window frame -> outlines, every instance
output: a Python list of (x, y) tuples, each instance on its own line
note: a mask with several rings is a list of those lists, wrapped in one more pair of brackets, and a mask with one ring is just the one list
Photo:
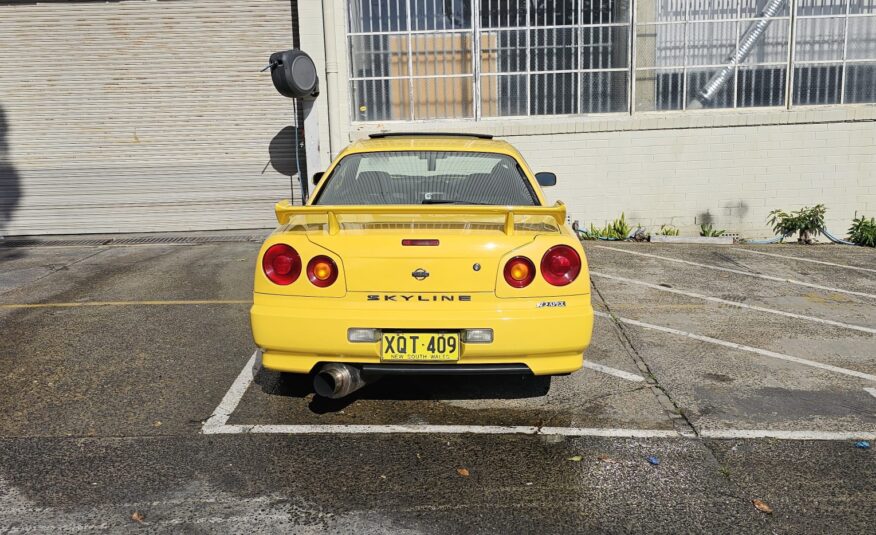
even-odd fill
[[(876, 28), (876, 5), (870, 13), (852, 13), (851, 9), (854, 2), (858, 2), (862, 0), (844, 0), (845, 6), (844, 12), (839, 14), (832, 13), (822, 14), (799, 14), (799, 0), (788, 0), (792, 10), (793, 32), (791, 39), (792, 57), (789, 63), (787, 108), (812, 107), (831, 105), (846, 105), (846, 93), (849, 65), (864, 64), (872, 64), (876, 70), (876, 45), (873, 55), (865, 58), (848, 58), (850, 21), (854, 19), (870, 20)], [(797, 60), (797, 49), (799, 42), (797, 35), (801, 22), (810, 21), (829, 20), (838, 19), (842, 20), (842, 39), (843, 43), (840, 56), (834, 59), (816, 60), (811, 59)], [(795, 104), (795, 96), (797, 72), (798, 68), (812, 67), (819, 65), (839, 67), (840, 82), (838, 92), (838, 98), (836, 102), (828, 102)], [(857, 102), (853, 104), (874, 104), (876, 100), (869, 102)]]
[[(422, 0), (397, 0), (396, 5), (405, 4), (407, 28), (393, 31), (351, 32), (354, 0), (344, 0), (345, 33), (342, 39), (347, 49), (347, 95), (351, 124), (400, 123), (431, 121), (461, 121), (473, 123), (531, 118), (545, 119), (578, 118), (592, 116), (614, 117), (647, 113), (687, 113), (741, 110), (746, 111), (819, 108), (829, 105), (868, 105), (876, 103), (876, 99), (847, 102), (847, 86), (849, 66), (870, 64), (876, 70), (876, 53), (857, 58), (849, 58), (849, 28), (851, 19), (859, 18), (876, 22), (876, 10), (853, 13), (853, 5), (863, 0), (840, 0), (845, 7), (844, 13), (800, 14), (801, 7), (807, 0), (786, 0), (783, 14), (775, 16), (771, 24), (786, 24), (783, 34), (786, 60), (780, 61), (751, 62), (747, 60), (733, 66), (732, 85), (732, 105), (691, 110), (688, 106), (694, 99), (688, 92), (688, 72), (694, 70), (718, 70), (732, 63), (688, 64), (687, 53), (690, 43), (687, 27), (693, 24), (734, 22), (737, 47), (749, 24), (759, 19), (762, 11), (744, 16), (741, 1), (735, 17), (691, 19), (688, 15), (691, 0), (684, 0), (685, 19), (677, 21), (639, 21), (639, 0), (628, 0), (629, 12), (625, 21), (587, 24), (577, 19), (574, 24), (544, 25), (532, 21), (531, 1), (526, 0), (526, 24), (504, 27), (482, 26), (480, 13), (483, 0), (470, 0), (470, 17), (465, 28), (413, 29), (411, 6)], [(415, 74), (413, 62), (414, 37), (421, 35), (442, 35), (459, 34), (469, 36), (471, 63), (470, 70), (463, 74)], [(407, 37), (407, 74), (402, 76), (356, 76), (352, 38), (368, 35), (398, 35)], [(414, 80), (439, 80), (446, 78), (470, 79), (470, 98), (463, 106), (472, 109), (469, 116), (451, 116), (418, 117), (414, 110), (419, 104), (415, 97)], [(662, 26), (680, 23), (684, 28), (682, 66), (664, 67), (638, 67), (637, 50), (641, 27), (647, 25)], [(356, 100), (356, 83), (365, 81), (407, 81), (406, 118), (362, 118)], [(832, 60), (797, 60), (798, 28), (802, 20), (842, 19), (843, 43), (840, 59)], [(573, 29), (577, 38), (575, 48), (578, 59), (573, 69), (534, 71), (530, 60), (533, 49), (531, 33), (538, 30), (554, 30), (563, 28)], [(500, 71), (484, 73), (481, 40), (482, 33), (525, 31), (526, 70), (520, 71)], [(626, 28), (626, 67), (584, 68), (580, 57), (585, 44), (581, 35), (589, 28), (613, 29)], [(680, 109), (637, 110), (637, 75), (644, 71), (656, 72), (681, 69)], [(581, 85), (584, 76), (593, 72), (606, 74), (617, 72), (626, 74), (626, 107), (618, 111), (583, 112), (584, 92)], [(573, 113), (535, 113), (532, 93), (534, 75), (574, 74), (577, 81)], [(526, 114), (484, 115), (481, 93), (483, 79), (489, 79), (496, 83), (503, 77), (524, 76), (526, 88)], [(840, 79), (836, 102), (795, 103), (795, 92), (799, 69), (818, 65), (838, 66)], [(741, 93), (739, 73), (749, 67), (772, 67), (781, 70), (781, 82), (785, 87), (780, 104), (753, 105), (741, 103), (754, 101), (755, 92), (745, 98)], [(583, 0), (574, 0), (577, 18), (581, 18)], [(359, 0), (358, 5), (363, 6), (371, 0)]]

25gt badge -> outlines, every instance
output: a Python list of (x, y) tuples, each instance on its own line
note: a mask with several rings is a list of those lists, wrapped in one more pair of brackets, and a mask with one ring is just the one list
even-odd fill
[(542, 301), (537, 304), (536, 308), (557, 308), (566, 306), (566, 301)]

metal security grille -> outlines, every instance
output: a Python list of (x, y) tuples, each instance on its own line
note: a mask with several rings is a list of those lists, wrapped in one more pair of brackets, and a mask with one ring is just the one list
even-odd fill
[(628, 110), (628, 81), (630, 58), (630, 2), (626, 0), (558, 0), (553, 2), (525, 0), (349, 0), (348, 35), (351, 59), (351, 86), (354, 120), (363, 121), (571, 114), (624, 111)]
[(417, 120), (441, 118), (477, 119), (494, 117), (568, 115), (597, 113), (876, 102), (876, 0), (350, 0), (348, 15), (353, 121)]

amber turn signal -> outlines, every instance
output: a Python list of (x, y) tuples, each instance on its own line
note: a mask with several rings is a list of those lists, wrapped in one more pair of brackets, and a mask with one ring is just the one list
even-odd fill
[(503, 272), (506, 282), (511, 286), (517, 288), (522, 288), (527, 286), (535, 279), (535, 267), (531, 260), (525, 257), (520, 256), (510, 259), (506, 264)]
[(307, 276), (311, 283), (318, 287), (328, 287), (336, 281), (338, 274), (337, 266), (332, 259), (323, 255), (312, 258), (309, 262), (307, 268)]

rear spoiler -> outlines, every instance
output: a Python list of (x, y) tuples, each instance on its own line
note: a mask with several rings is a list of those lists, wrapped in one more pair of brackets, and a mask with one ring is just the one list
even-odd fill
[(504, 231), (507, 236), (514, 233), (515, 216), (523, 215), (553, 217), (560, 227), (565, 223), (566, 213), (566, 206), (559, 201), (553, 206), (513, 206), (436, 204), (418, 205), (310, 205), (306, 206), (292, 205), (289, 200), (282, 200), (275, 205), (275, 212), (279, 224), (287, 224), (293, 216), (326, 214), (328, 221), (329, 234), (335, 235), (341, 230), (337, 215), (360, 214), (382, 215), (387, 214), (436, 215), (490, 215), (505, 217)]

